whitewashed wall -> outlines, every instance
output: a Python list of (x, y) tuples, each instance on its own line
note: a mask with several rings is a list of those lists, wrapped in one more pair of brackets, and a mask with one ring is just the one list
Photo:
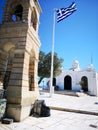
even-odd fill
[(83, 71), (79, 71), (65, 70), (67, 71), (63, 71), (57, 78), (56, 76), (56, 85), (58, 85), (60, 90), (64, 90), (64, 80), (65, 76), (70, 76), (72, 80), (72, 90), (76, 91), (80, 91), (82, 89), (79, 83), (80, 82), (82, 77), (85, 76), (87, 77), (88, 81), (88, 90), (91, 95), (95, 95), (98, 96), (98, 73), (97, 73), (94, 71), (89, 71), (85, 70)]

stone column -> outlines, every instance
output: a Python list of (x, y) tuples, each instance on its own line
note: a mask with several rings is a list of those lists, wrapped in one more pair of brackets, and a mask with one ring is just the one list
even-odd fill
[[(28, 77), (28, 57), (25, 52), (19, 52), (15, 51), (15, 53), (13, 61), (12, 69), (10, 78), (9, 85), (7, 89), (7, 95), (6, 93), (8, 105), (7, 113), (9, 117), (15, 118), (16, 121), (18, 121), (22, 120), (26, 115), (27, 118), (27, 113), (28, 115), (30, 110), (25, 113), (25, 116), (24, 114), (22, 115), (23, 110), (24, 106), (28, 106), (27, 105), (26, 101), (24, 101), (28, 96), (28, 95), (27, 91), (29, 90)], [(25, 92), (25, 94), (22, 93)]]

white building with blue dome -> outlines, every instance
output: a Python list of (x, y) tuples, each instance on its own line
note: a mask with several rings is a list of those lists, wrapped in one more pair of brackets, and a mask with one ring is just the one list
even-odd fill
[(60, 90), (68, 90), (79, 91), (83, 91), (87, 92), (91, 95), (93, 95), (98, 96), (98, 74), (95, 69), (94, 70), (93, 64), (91, 64), (86, 68), (82, 70), (80, 69), (79, 62), (76, 60), (74, 60), (72, 66), (73, 67), (67, 70), (62, 70), (62, 73), (58, 76), (56, 78), (56, 86), (58, 86)]

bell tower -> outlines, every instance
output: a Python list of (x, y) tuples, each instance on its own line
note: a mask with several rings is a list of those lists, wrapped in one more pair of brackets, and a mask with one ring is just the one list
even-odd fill
[(6, 92), (7, 104), (7, 116), (13, 118), (17, 121), (20, 121), (27, 117), (30, 113), (31, 106), (38, 97), (39, 94), (37, 77), (38, 67), (38, 59), (39, 55), (40, 41), (38, 36), (39, 18), (41, 11), (41, 9), (38, 0), (7, 0), (6, 3), (4, 10), (4, 14), (2, 23), (0, 26), (0, 75), (2, 76), (3, 80), (1, 81)]

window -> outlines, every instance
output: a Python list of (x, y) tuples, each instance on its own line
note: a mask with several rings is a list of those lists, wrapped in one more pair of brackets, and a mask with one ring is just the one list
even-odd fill
[(22, 20), (23, 8), (21, 5), (18, 5), (16, 6), (11, 18), (13, 22), (17, 21), (21, 21)]
[(30, 23), (32, 27), (33, 25), (34, 30), (36, 30), (37, 26), (37, 15), (35, 9), (34, 7), (31, 15), (31, 23)]

